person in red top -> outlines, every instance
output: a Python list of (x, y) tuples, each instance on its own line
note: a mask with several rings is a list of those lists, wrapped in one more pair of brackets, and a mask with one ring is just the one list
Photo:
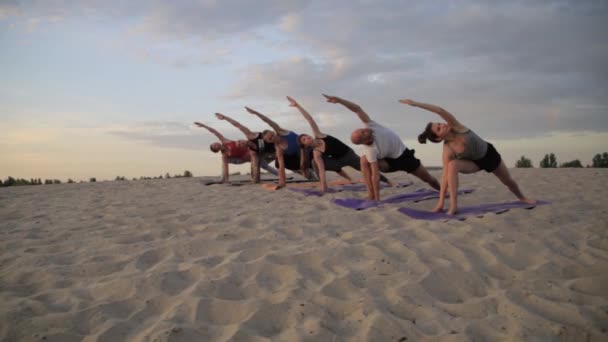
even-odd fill
[[(228, 164), (241, 164), (252, 161), (252, 152), (249, 147), (249, 140), (240, 140), (236, 141), (225, 138), (221, 133), (209, 126), (198, 122), (194, 122), (195, 125), (202, 128), (205, 128), (216, 136), (221, 141), (210, 144), (210, 150), (215, 153), (222, 152), (222, 182), (229, 182), (229, 171)], [(278, 175), (277, 170), (261, 159), (260, 166), (271, 174)]]

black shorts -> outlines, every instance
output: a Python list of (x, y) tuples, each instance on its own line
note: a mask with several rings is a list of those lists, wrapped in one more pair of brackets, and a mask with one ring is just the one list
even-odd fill
[(415, 171), (421, 164), (420, 160), (414, 156), (415, 150), (411, 150), (406, 148), (402, 155), (395, 159), (389, 158), (383, 158), (387, 163), (389, 167), (388, 172), (405, 171), (411, 173)]
[(482, 158), (477, 160), (472, 160), (480, 169), (484, 170), (489, 173), (494, 172), (498, 167), (502, 161), (501, 156), (494, 147), (491, 143), (488, 143), (486, 154)]
[[(292, 171), (299, 172), (301, 169), (301, 162), (300, 155), (299, 153), (297, 154), (287, 155), (283, 155), (284, 162), (285, 166), (285, 168)], [(312, 163), (312, 154), (309, 150), (307, 159), (308, 163)], [(278, 170), (279, 166), (278, 159), (275, 160), (275, 165)]]

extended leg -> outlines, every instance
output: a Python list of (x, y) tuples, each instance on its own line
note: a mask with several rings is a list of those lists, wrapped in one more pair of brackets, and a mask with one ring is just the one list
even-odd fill
[(439, 191), (440, 191), (440, 185), (436, 178), (431, 175), (430, 174), (426, 168), (422, 165), (420, 165), (412, 174), (428, 184), (433, 188)]
[(510, 174), (503, 160), (497, 169), (493, 172), (500, 181), (509, 188), (510, 191), (521, 201), (525, 203), (531, 204), (535, 204), (537, 200), (530, 199), (524, 196), (519, 187), (517, 183), (511, 178)]

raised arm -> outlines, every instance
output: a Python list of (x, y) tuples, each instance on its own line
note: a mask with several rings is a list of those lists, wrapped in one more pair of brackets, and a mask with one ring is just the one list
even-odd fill
[(220, 113), (215, 113), (216, 117), (220, 120), (224, 120), (227, 121), (237, 128), (243, 132), (248, 140), (255, 139), (259, 133), (250, 131), (249, 129), (241, 124), (237, 121), (227, 116)]
[(292, 98), (288, 96), (287, 97), (288, 101), (290, 102), (290, 106), (297, 108), (308, 122), (315, 136), (315, 138), (324, 138), (327, 136), (321, 132), (318, 126), (310, 114), (298, 103)]
[(199, 122), (194, 122), (195, 125), (202, 128), (205, 128), (213, 134), (223, 143), (230, 141), (230, 140), (226, 138), (220, 133), (218, 131), (211, 127), (206, 125)]
[(289, 134), (289, 131), (282, 128), (275, 122), (269, 118), (262, 114), (248, 107), (245, 107), (246, 111), (257, 116), (266, 123), (270, 126), (271, 126), (274, 131), (281, 136)]
[(418, 102), (410, 99), (403, 99), (398, 102), (412, 106), (421, 108), (435, 113), (442, 117), (449, 125), (455, 128), (463, 128), (464, 126), (450, 113), (446, 110), (438, 106), (430, 104)]
[(327, 102), (333, 103), (337, 103), (341, 104), (346, 107), (350, 110), (357, 114), (361, 121), (365, 123), (369, 123), (371, 120), (369, 116), (360, 106), (356, 104), (341, 98), (334, 96), (330, 96), (325, 94), (321, 94), (327, 99)]

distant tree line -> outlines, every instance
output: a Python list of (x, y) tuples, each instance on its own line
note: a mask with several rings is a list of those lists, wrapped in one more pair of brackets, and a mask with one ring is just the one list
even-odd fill
[[(0, 187), (18, 186), (33, 185), (39, 185), (46, 184), (44, 185), (55, 184), (61, 184), (62, 182), (57, 179), (46, 179), (43, 181), (39, 178), (26, 179), (20, 178), (14, 178), (11, 176), (4, 180), (0, 180)], [(166, 173), (164, 178), (186, 178), (193, 177), (193, 175), (190, 171), (186, 170), (183, 174), (177, 174), (172, 176), (168, 173)], [(139, 180), (148, 179), (163, 179), (163, 175), (156, 177), (140, 177)], [(114, 181), (123, 181), (127, 179), (123, 176), (117, 176)], [(98, 180), (94, 177), (89, 178), (89, 182), (95, 182)], [(69, 178), (66, 183), (75, 183), (75, 181)], [(132, 178), (132, 180), (137, 180), (137, 178)], [(81, 180), (80, 183), (84, 183)]]
[[(600, 168), (608, 168), (608, 152), (604, 152), (603, 154), (597, 154), (593, 157), (592, 161), (592, 165), (587, 165), (587, 167)], [(539, 165), (540, 168), (558, 168), (558, 162), (556, 157), (554, 153), (549, 153), (544, 156), (540, 162)], [(582, 168), (584, 167), (579, 159), (570, 161), (559, 164), (559, 168)], [(517, 161), (515, 166), (518, 168), (530, 168), (534, 167), (532, 164), (531, 160), (524, 156), (520, 156), (522, 157)]]

